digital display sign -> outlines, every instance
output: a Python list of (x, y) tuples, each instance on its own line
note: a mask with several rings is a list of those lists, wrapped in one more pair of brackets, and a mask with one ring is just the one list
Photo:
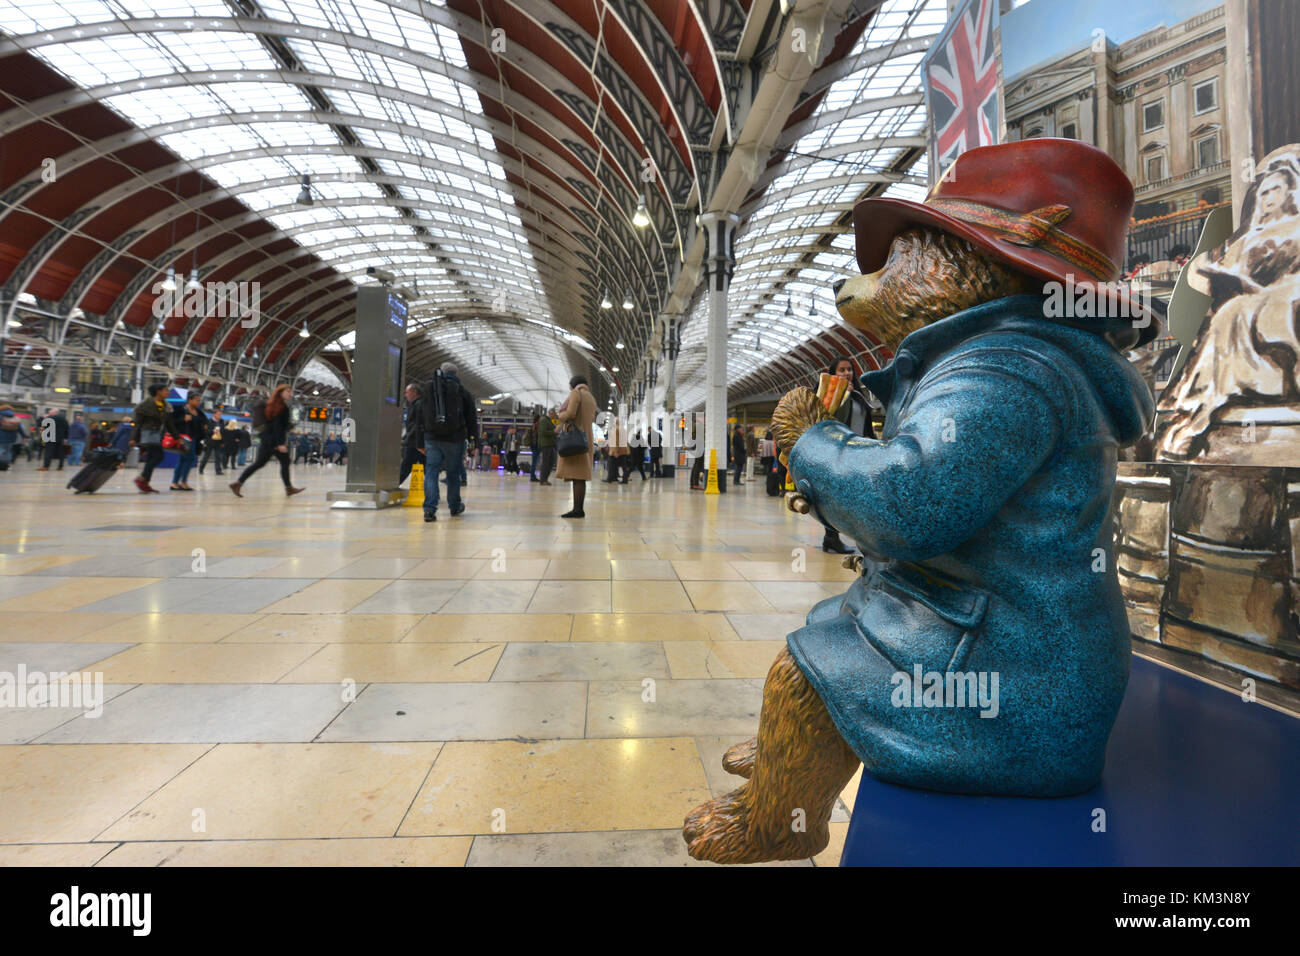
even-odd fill
[(402, 347), (390, 344), (388, 348), (388, 360), (385, 375), (383, 393), (384, 401), (393, 405), (400, 405), (402, 388), (401, 380), (403, 352)]
[(388, 297), (389, 311), (389, 315), (390, 321), (400, 329), (405, 330), (408, 314), (408, 306), (404, 299), (400, 296), (394, 293), (390, 293)]

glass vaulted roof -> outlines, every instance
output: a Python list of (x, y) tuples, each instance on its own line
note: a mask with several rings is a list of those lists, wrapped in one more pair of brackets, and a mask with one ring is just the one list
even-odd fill
[[(910, 149), (900, 139), (920, 140), (925, 134), (925, 108), (919, 97), (881, 109), (862, 112), (862, 103), (921, 92), (921, 50), (873, 62), (833, 83), (773, 178), (753, 210), (738, 228), (735, 242), (736, 264), (728, 300), (729, 324), (728, 381), (733, 383), (763, 368), (838, 321), (831, 284), (857, 272), (852, 228), (833, 225)], [(941, 31), (947, 16), (947, 0), (887, 0), (878, 11), (848, 57), (893, 45), (910, 37), (929, 37)], [(678, 371), (678, 407), (685, 411), (703, 404), (706, 383), (705, 352), (708, 296), (698, 294), (683, 329)], [(905, 175), (884, 190), (883, 195), (919, 200), (924, 198), (927, 172), (924, 154)], [(813, 247), (815, 240), (833, 234), (829, 247)]]
[[(453, 76), (467, 67), (458, 35), (419, 15), (376, 0), (257, 0), (259, 16), (282, 25), (273, 39), (241, 30), (232, 5), (216, 0), (0, 0), (0, 30), (17, 36), (46, 34), (61, 28), (85, 28), (33, 47), (32, 52), (194, 166), (345, 276), (363, 282), (368, 265), (390, 271), (412, 295), (412, 315), (419, 323), (456, 313), (550, 318), (551, 309), (476, 90)], [(557, 360), (551, 378), (567, 379), (570, 364), (544, 352), (530, 356), (533, 363)], [(524, 392), (532, 388), (532, 374), (512, 380), (504, 372), (493, 379)], [(97, 31), (113, 21), (156, 21), (141, 29)], [(309, 176), (312, 205), (298, 205), (303, 176)], [(423, 57), (420, 67), (402, 61), (407, 55)], [(272, 54), (280, 42), (292, 59)], [(338, 132), (341, 126), (351, 132), (351, 144)]]

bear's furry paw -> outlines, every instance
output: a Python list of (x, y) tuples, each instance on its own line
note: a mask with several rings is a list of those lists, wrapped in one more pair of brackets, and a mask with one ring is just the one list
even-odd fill
[(828, 827), (816, 828), (808, 832), (799, 832), (784, 824), (775, 826), (771, 835), (761, 832), (750, 804), (749, 783), (735, 790), (699, 806), (686, 819), (682, 830), (689, 854), (694, 859), (723, 864), (741, 864), (808, 859), (825, 849), (830, 840)]
[(733, 746), (727, 750), (722, 759), (722, 767), (729, 773), (737, 775), (747, 779), (752, 776), (757, 748), (757, 738), (755, 737)]

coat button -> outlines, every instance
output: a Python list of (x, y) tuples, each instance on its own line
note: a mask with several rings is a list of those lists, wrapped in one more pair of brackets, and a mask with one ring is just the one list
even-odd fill
[(901, 377), (910, 377), (916, 369), (918, 363), (914, 354), (909, 351), (904, 350), (897, 355), (894, 363), (897, 373)]

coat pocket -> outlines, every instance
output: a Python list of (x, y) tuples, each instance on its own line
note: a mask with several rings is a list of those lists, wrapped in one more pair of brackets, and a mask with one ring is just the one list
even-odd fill
[(855, 615), (859, 627), (868, 641), (900, 670), (910, 672), (917, 664), (925, 671), (949, 672), (962, 668), (980, 634), (988, 604), (988, 593), (980, 589), (950, 581), (909, 564), (895, 563), (880, 568), (867, 584), (868, 594)]

